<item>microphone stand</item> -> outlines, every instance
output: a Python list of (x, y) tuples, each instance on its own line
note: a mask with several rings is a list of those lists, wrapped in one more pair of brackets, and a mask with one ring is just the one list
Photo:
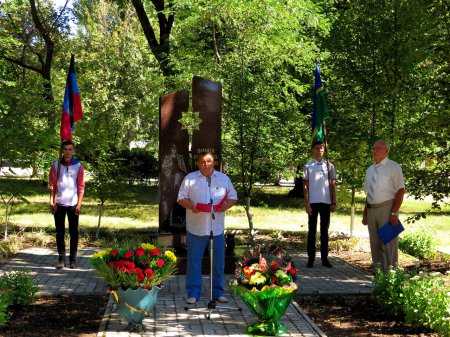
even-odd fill
[(210, 294), (209, 301), (206, 307), (194, 308), (190, 308), (186, 306), (184, 309), (187, 311), (200, 312), (205, 312), (205, 318), (209, 320), (211, 319), (211, 314), (215, 311), (242, 311), (242, 308), (238, 307), (233, 307), (218, 305), (213, 297), (213, 278), (214, 260), (213, 256), (214, 252), (214, 240), (213, 229), (212, 225), (215, 218), (212, 195), (211, 190), (211, 176), (205, 178), (207, 178), (211, 209), (210, 214), (210, 228), (209, 243), (210, 253), (209, 251), (210, 259), (210, 276), (209, 274), (210, 282)]

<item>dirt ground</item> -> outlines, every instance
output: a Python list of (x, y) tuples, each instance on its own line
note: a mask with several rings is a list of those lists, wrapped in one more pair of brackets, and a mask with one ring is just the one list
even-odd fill
[[(421, 271), (426, 272), (439, 272), (445, 274), (450, 268), (450, 259), (442, 254), (438, 254), (433, 260), (427, 261), (421, 261), (410, 256), (401, 254), (399, 260), (400, 266), (409, 272), (413, 273)], [(372, 272), (371, 267), (371, 256), (370, 252), (362, 251), (342, 251), (344, 252), (335, 253), (334, 255), (359, 268), (368, 272)]]
[(65, 296), (45, 297), (39, 297), (32, 305), (20, 307), (12, 308), (12, 314), (7, 325), (0, 329), (0, 336), (9, 337), (96, 337), (101, 320), (103, 316), (108, 296)]
[(359, 295), (355, 296), (298, 296), (297, 301), (302, 308), (328, 337), (347, 337), (351, 336), (358, 337), (378, 336), (405, 337), (438, 337), (439, 335), (427, 329), (415, 327), (402, 323), (402, 317), (393, 317), (385, 312), (383, 307), (378, 304), (372, 296), (368, 295)]
[[(350, 295), (348, 296), (298, 296), (297, 301), (314, 322), (323, 330), (328, 337), (346, 337), (350, 336), (361, 337), (389, 336), (394, 337), (438, 337), (439, 335), (428, 329), (416, 327), (403, 323), (403, 317), (393, 317), (370, 295)], [(441, 255), (433, 261), (419, 261), (404, 255), (400, 260), (400, 265), (411, 272), (426, 271), (435, 271), (444, 273), (450, 269), (450, 261)], [(371, 257), (369, 252), (359, 251), (344, 251), (334, 254), (347, 262), (367, 272), (371, 272)]]

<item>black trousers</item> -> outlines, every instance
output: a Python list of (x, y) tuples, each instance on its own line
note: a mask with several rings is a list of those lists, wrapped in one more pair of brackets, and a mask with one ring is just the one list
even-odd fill
[(56, 241), (58, 254), (60, 259), (64, 259), (65, 255), (65, 218), (67, 213), (69, 223), (70, 245), (70, 261), (75, 262), (77, 254), (78, 238), (78, 230), (79, 216), (75, 212), (75, 206), (67, 206), (57, 205), (57, 209), (54, 215), (56, 231)]
[(323, 203), (311, 203), (310, 205), (312, 209), (312, 214), (308, 216), (308, 230), (307, 247), (308, 257), (311, 261), (315, 259), (316, 251), (316, 243), (317, 221), (318, 216), (320, 213), (320, 234), (321, 256), (322, 261), (327, 260), (328, 254), (328, 241), (329, 239), (328, 232), (330, 221), (330, 209), (331, 205)]

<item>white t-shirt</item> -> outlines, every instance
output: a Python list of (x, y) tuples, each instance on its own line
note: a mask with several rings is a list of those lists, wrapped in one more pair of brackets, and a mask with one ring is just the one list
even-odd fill
[[(213, 204), (218, 204), (226, 195), (226, 199), (237, 200), (237, 194), (228, 176), (218, 171), (214, 171), (211, 177), (211, 184), (209, 187), (207, 178), (199, 171), (194, 171), (185, 176), (181, 184), (177, 200), (185, 199), (189, 199), (195, 204), (200, 203), (205, 204), (209, 204), (212, 198)], [(214, 213), (214, 219), (212, 219), (211, 213), (205, 213), (203, 212), (195, 213), (188, 209), (186, 212), (187, 231), (195, 235), (204, 236), (210, 234), (211, 225), (213, 230), (213, 235), (219, 235), (223, 234), (224, 228), (224, 212), (220, 212)]]
[[(56, 203), (60, 205), (72, 207), (78, 204), (78, 195), (84, 191), (84, 168), (78, 159), (72, 158), (71, 164), (66, 164), (60, 163), (58, 166), (58, 161), (53, 161), (51, 168), (49, 177), (50, 183), (56, 190)], [(59, 176), (57, 176), (59, 171)]]
[(378, 204), (386, 201), (393, 200), (398, 190), (405, 187), (403, 173), (400, 165), (394, 161), (391, 160), (386, 157), (379, 164), (373, 164), (367, 169), (364, 183), (364, 187), (367, 197), (367, 202), (370, 204)]
[(309, 203), (322, 203), (331, 204), (330, 189), (329, 180), (336, 180), (336, 172), (335, 168), (333, 164), (322, 159), (321, 161), (312, 160), (308, 161), (304, 168), (304, 180), (308, 181)]

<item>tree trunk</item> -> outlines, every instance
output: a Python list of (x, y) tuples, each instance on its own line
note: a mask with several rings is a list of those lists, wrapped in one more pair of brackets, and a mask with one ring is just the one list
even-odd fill
[(100, 239), (99, 238), (99, 234), (101, 222), (101, 220), (103, 212), (104, 200), (101, 200), (98, 207), (98, 212), (99, 216), (98, 219), (98, 223), (96, 233), (96, 240)]
[(252, 246), (255, 240), (255, 235), (253, 219), (253, 215), (250, 210), (251, 201), (251, 197), (249, 196), (248, 195), (245, 199), (245, 211), (247, 216), (249, 227), (249, 236)]
[(54, 128), (56, 121), (56, 113), (54, 105), (53, 106), (54, 100), (53, 91), (52, 87), (50, 69), (49, 69), (47, 74), (43, 74), (44, 83), (43, 84), (43, 97), (46, 102), (49, 103), (48, 112), (48, 117), (47, 117), (49, 125), (49, 129), (54, 129)]
[(8, 199), (1, 196), (1, 198), (5, 207), (5, 225), (4, 240), (6, 241), (8, 237), (8, 229), (9, 217), (11, 213), (11, 209), (12, 207), (11, 205), (14, 199), (14, 196)]
[(170, 35), (174, 20), (174, 14), (171, 13), (166, 16), (164, 13), (165, 10), (172, 7), (172, 3), (170, 0), (167, 8), (166, 9), (163, 0), (151, 0), (157, 13), (159, 28), (159, 42), (157, 39), (153, 27), (145, 10), (144, 3), (140, 0), (131, 0), (134, 7), (149, 47), (159, 64), (160, 70), (169, 82), (171, 77), (175, 72), (170, 62)]
[(8, 209), (8, 205), (6, 205), (5, 210), (5, 227), (4, 240), (6, 241), (8, 237), (8, 216), (9, 218)]
[(350, 231), (350, 236), (353, 236), (354, 223), (355, 217), (355, 188), (356, 187), (352, 186), (351, 195), (351, 214)]
[[(54, 99), (51, 80), (51, 73), (52, 63), (54, 51), (54, 43), (49, 30), (43, 23), (39, 15), (35, 0), (29, 0), (30, 4), (31, 13), (34, 25), (44, 40), (45, 46), (45, 58), (40, 71), (38, 71), (41, 75), (43, 79), (43, 98), (49, 103), (53, 103)], [(49, 128), (53, 129), (55, 125), (55, 112), (54, 108), (52, 104), (49, 111), (48, 116)]]

